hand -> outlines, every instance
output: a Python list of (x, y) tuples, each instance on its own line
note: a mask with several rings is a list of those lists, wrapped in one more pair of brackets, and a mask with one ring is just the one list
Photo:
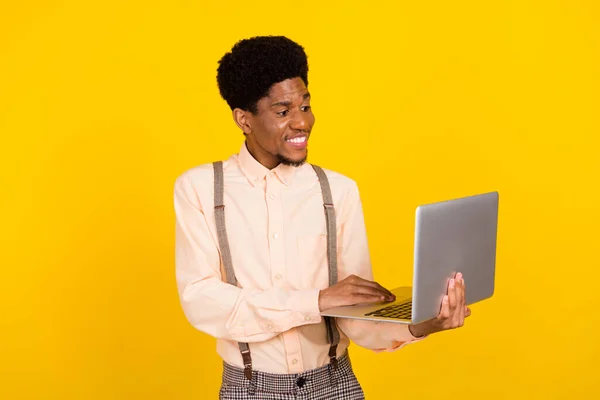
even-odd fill
[(465, 305), (465, 285), (463, 277), (461, 273), (457, 273), (455, 277), (449, 281), (447, 294), (443, 299), (440, 312), (436, 318), (413, 325), (409, 325), (409, 329), (412, 335), (416, 337), (420, 337), (441, 331), (463, 327), (465, 318), (471, 315), (471, 310)]
[(366, 280), (354, 275), (351, 275), (334, 285), (326, 289), (321, 290), (319, 294), (319, 309), (321, 311), (340, 306), (347, 306), (362, 303), (372, 303), (384, 301), (394, 301), (395, 297), (391, 292), (375, 282)]

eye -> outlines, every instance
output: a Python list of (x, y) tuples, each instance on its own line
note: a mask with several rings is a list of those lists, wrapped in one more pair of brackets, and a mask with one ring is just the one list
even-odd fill
[(284, 110), (276, 113), (278, 114), (276, 115), (283, 117), (285, 117), (289, 112), (289, 110)]
[(310, 107), (312, 106), (309, 105), (301, 107), (301, 109), (303, 112), (307, 112), (312, 108)]

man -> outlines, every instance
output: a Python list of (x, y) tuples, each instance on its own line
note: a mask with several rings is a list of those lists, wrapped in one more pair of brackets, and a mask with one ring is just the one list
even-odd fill
[(375, 351), (392, 351), (436, 332), (461, 326), (470, 312), (464, 302), (464, 282), (460, 274), (451, 281), (438, 318), (412, 326), (345, 319), (323, 319), (319, 312), (336, 306), (395, 300), (391, 293), (373, 280), (361, 203), (356, 183), (340, 174), (306, 164), (307, 146), (315, 120), (310, 104), (307, 57), (302, 47), (286, 37), (254, 37), (240, 41), (219, 62), (217, 81), (220, 92), (232, 111), (234, 121), (246, 137), (240, 152), (222, 163), (205, 164), (186, 171), (175, 182), (176, 240), (176, 274), (181, 304), (187, 318), (194, 327), (217, 338), (217, 350), (225, 363), (220, 399), (268, 398), (273, 399), (360, 399), (365, 397), (351, 367), (347, 350), (350, 341)]

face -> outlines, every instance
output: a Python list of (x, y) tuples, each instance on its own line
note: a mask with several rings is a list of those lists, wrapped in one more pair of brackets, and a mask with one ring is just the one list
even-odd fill
[(307, 144), (315, 119), (310, 106), (310, 95), (303, 80), (299, 78), (289, 79), (273, 85), (268, 95), (257, 102), (257, 115), (238, 109), (234, 110), (234, 118), (246, 135), (248, 150), (264, 166), (271, 169), (281, 163), (296, 166), (302, 165), (307, 157)]

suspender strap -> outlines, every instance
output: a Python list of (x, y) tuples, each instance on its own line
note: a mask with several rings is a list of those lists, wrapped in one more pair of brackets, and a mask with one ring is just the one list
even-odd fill
[[(237, 286), (237, 280), (234, 272), (230, 249), (226, 231), (225, 218), (224, 193), (223, 162), (219, 161), (213, 164), (214, 170), (214, 209), (216, 226), (219, 245), (221, 252), (221, 256), (225, 272), (227, 283)], [(252, 376), (252, 363), (250, 351), (248, 343), (238, 343), (243, 360), (245, 375), (247, 379), (251, 380)]]
[(329, 285), (331, 286), (337, 283), (337, 257), (336, 224), (336, 218), (333, 203), (332, 195), (328, 179), (324, 171), (319, 166), (311, 165), (317, 174), (320, 183), (324, 206), (327, 228), (327, 252), (329, 272)]
[[(323, 200), (327, 229), (327, 251), (329, 275), (329, 285), (331, 286), (337, 283), (338, 278), (337, 275), (337, 240), (336, 219), (331, 190), (328, 179), (324, 171), (318, 166), (312, 165), (318, 177), (320, 183)], [(326, 325), (328, 338), (330, 345), (329, 355), (332, 365), (337, 369), (337, 347), (340, 340), (340, 336), (335, 323), (335, 319), (331, 317), (324, 317)]]
[(223, 166), (222, 161), (214, 162), (214, 198), (215, 218), (218, 240), (223, 264), (226, 276), (227, 283), (236, 286), (237, 284), (237, 280), (234, 272), (225, 223), (224, 189)]

